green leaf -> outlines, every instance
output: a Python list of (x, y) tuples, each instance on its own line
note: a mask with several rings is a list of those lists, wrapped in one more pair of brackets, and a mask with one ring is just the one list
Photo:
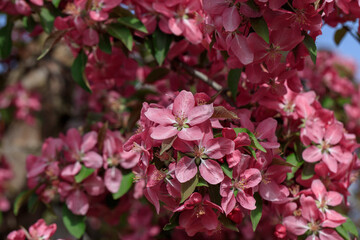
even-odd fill
[(240, 133), (244, 132), (248, 134), (252, 142), (252, 146), (253, 144), (255, 148), (261, 151), (266, 153), (266, 152), (265, 148), (261, 145), (254, 134), (249, 130), (245, 128), (234, 128), (234, 129), (236, 133), (237, 136)]
[(6, 59), (11, 54), (12, 44), (11, 34), (12, 32), (13, 24), (7, 17), (7, 24), (3, 27), (0, 30), (0, 59)]
[(36, 25), (36, 23), (32, 17), (33, 16), (24, 16), (22, 20), (24, 27), (27, 30), (25, 31), (32, 32), (34, 28)]
[(29, 197), (34, 193), (35, 189), (31, 189), (31, 190), (24, 191), (19, 194), (16, 198), (14, 202), (13, 211), (14, 215), (17, 216), (19, 212), (20, 209), (24, 203), (28, 201)]
[(170, 222), (166, 224), (163, 228), (164, 231), (168, 231), (173, 229), (177, 226), (179, 225), (179, 217), (180, 213), (179, 212), (175, 212), (171, 217), (169, 221)]
[(269, 43), (269, 32), (267, 24), (265, 20), (261, 17), (259, 18), (251, 18), (250, 21), (252, 27), (256, 33), (266, 41), (266, 43)]
[(303, 180), (307, 180), (313, 177), (315, 172), (314, 171), (315, 164), (313, 163), (306, 163), (308, 162), (304, 163), (304, 166), (302, 172), (301, 179)]
[(55, 18), (55, 16), (48, 8), (42, 7), (44, 8), (41, 8), (39, 16), (40, 16), (40, 21), (43, 28), (45, 32), (49, 34), (52, 31)]
[(74, 236), (74, 237), (79, 239), (85, 232), (86, 227), (85, 220), (86, 219), (85, 216), (76, 215), (71, 212), (64, 203), (62, 211), (62, 219), (65, 226), (69, 233)]
[(229, 229), (233, 231), (239, 232), (239, 230), (235, 223), (233, 222), (229, 219), (223, 214), (220, 214), (219, 219), (219, 220), (223, 225), (224, 226)]
[(311, 58), (314, 64), (316, 64), (317, 52), (317, 48), (315, 42), (312, 37), (311, 37), (307, 34), (306, 33), (304, 40), (305, 41), (303, 41), (309, 52)]
[(254, 197), (256, 201), (256, 209), (251, 211), (250, 217), (251, 219), (253, 231), (255, 232), (255, 231), (260, 220), (262, 216), (262, 199), (258, 193), (256, 193), (255, 192)]
[(132, 51), (133, 45), (133, 38), (132, 34), (130, 30), (119, 23), (113, 23), (108, 25), (107, 26), (107, 32), (112, 36), (120, 40), (126, 47), (129, 51)]
[(71, 69), (72, 76), (77, 84), (81, 86), (82, 88), (91, 93), (91, 90), (89, 84), (85, 78), (84, 76), (84, 72), (87, 61), (87, 56), (83, 50), (81, 50), (76, 58), (73, 63)]
[(80, 183), (81, 182), (92, 174), (95, 170), (91, 168), (88, 168), (83, 165), (82, 166), (82, 167), (80, 171), (75, 177), (75, 179), (76, 183)]
[(168, 139), (163, 140), (162, 144), (161, 145), (160, 156), (165, 152), (170, 149), (174, 142), (177, 137), (176, 136)]
[(233, 170), (229, 168), (229, 167), (226, 163), (222, 163), (224, 164), (221, 164), (221, 167), (226, 176), (227, 176), (231, 179), (232, 179), (233, 171)]
[(150, 72), (150, 74), (146, 77), (145, 82), (146, 83), (153, 83), (165, 77), (170, 71), (168, 68), (158, 67), (160, 68), (156, 68)]
[(65, 34), (66, 34), (67, 30), (63, 30), (59, 31), (56, 31), (50, 34), (45, 41), (43, 47), (42, 54), (36, 59), (38, 60), (42, 59), (56, 44), (60, 41)]
[(292, 169), (291, 167), (291, 172), (287, 173), (287, 180), (289, 180), (293, 178), (294, 178), (295, 174), (300, 167), (302, 166), (303, 162), (299, 161), (298, 160), (295, 153), (290, 154), (286, 159), (286, 163), (287, 162), (293, 165)]
[(100, 37), (99, 42), (99, 46), (100, 50), (104, 52), (104, 53), (111, 54), (112, 52), (112, 48), (109, 36), (106, 34), (101, 34)]
[(186, 182), (181, 184), (181, 199), (180, 203), (183, 203), (194, 191), (195, 190), (199, 180), (198, 177), (197, 173), (192, 179)]
[(61, 1), (62, 0), (52, 0), (52, 4), (57, 8), (58, 8)]
[(169, 50), (170, 45), (172, 41), (172, 36), (164, 33), (161, 30), (157, 29), (156, 29), (152, 36), (152, 44), (153, 54), (156, 60), (160, 66), (162, 65), (166, 57)]
[(288, 162), (283, 160), (282, 158), (276, 157), (275, 158), (274, 157), (271, 163), (271, 165), (285, 166), (290, 167), (294, 167), (294, 165)]
[(139, 31), (146, 33), (148, 33), (148, 32), (145, 26), (139, 19), (134, 16), (125, 16), (127, 17), (122, 17), (118, 19), (118, 22), (126, 26)]
[(257, 160), (257, 158), (255, 150), (250, 146), (245, 146), (246, 149), (250, 152), (253, 157), (253, 158)]
[(130, 189), (133, 183), (135, 175), (131, 172), (127, 172), (129, 173), (123, 173), (123, 176), (121, 182), (120, 187), (117, 193), (112, 194), (114, 200), (118, 199), (127, 193)]
[(208, 188), (210, 199), (212, 202), (220, 206), (221, 204), (220, 188), (220, 184), (215, 185), (209, 184), (209, 188)]
[(347, 29), (343, 27), (343, 28), (338, 29), (335, 33), (334, 36), (334, 40), (336, 44), (337, 45), (341, 44), (340, 43), (343, 39), (347, 32)]
[(322, 106), (325, 108), (330, 109), (334, 107), (335, 105), (335, 101), (332, 97), (328, 96), (327, 97), (326, 95), (322, 101)]
[(243, 69), (231, 69), (228, 74), (227, 83), (228, 81), (228, 87), (234, 100), (235, 100), (238, 92), (238, 85), (239, 83), (242, 70)]
[(197, 187), (209, 187), (209, 185), (201, 176), (199, 179), (198, 185), (197, 183)]
[(0, 227), (2, 225), (3, 221), (3, 214), (0, 210)]
[(342, 225), (335, 228), (335, 229), (337, 232), (343, 239), (347, 240), (351, 240), (351, 239), (348, 232), (344, 229)]
[(346, 222), (342, 224), (342, 227), (348, 232), (349, 232), (358, 238), (359, 238), (359, 233), (358, 233), (356, 225), (354, 224), (352, 220), (348, 217), (347, 216), (347, 220)]
[(28, 210), (30, 213), (34, 213), (39, 205), (40, 202), (36, 193), (33, 192), (29, 198), (27, 202), (27, 206)]
[(215, 108), (214, 106), (214, 111), (212, 116), (210, 117), (213, 118), (230, 119), (239, 119), (237, 115), (233, 112), (229, 110), (222, 106), (216, 106)]

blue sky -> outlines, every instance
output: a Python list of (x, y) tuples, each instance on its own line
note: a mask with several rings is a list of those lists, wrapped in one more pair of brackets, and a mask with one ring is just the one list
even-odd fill
[[(357, 74), (357, 78), (359, 81), (360, 77), (360, 43), (355, 40), (348, 32), (338, 46), (335, 44), (334, 39), (334, 35), (336, 31), (336, 30), (340, 28), (340, 26), (336, 28), (328, 27), (330, 26), (326, 25), (322, 28), (323, 34), (317, 38), (316, 43), (318, 49), (323, 49), (332, 50), (344, 56), (347, 56), (352, 58), (356, 60), (358, 68)], [(356, 26), (350, 26), (349, 24), (349, 27), (355, 27), (354, 30), (357, 30)]]

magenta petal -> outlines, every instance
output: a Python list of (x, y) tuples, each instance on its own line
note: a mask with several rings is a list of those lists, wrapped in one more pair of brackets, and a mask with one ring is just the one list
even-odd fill
[(222, 15), (223, 25), (225, 30), (231, 32), (235, 31), (238, 27), (241, 21), (240, 15), (236, 6), (232, 6), (234, 7), (226, 8), (224, 11)]
[(334, 228), (338, 226), (347, 221), (346, 217), (343, 216), (339, 213), (334, 210), (326, 210), (326, 218), (331, 221), (326, 224), (323, 223), (322, 226), (325, 227), (329, 227)]
[(315, 196), (318, 201), (322, 201), (325, 196), (325, 195), (327, 192), (325, 187), (323, 183), (319, 179), (315, 179), (312, 183), (311, 185), (311, 189)]
[(82, 153), (85, 153), (91, 150), (96, 145), (97, 141), (98, 135), (95, 131), (92, 131), (87, 133), (83, 136), (83, 140), (81, 145), (81, 149), (80, 149)]
[(271, 181), (267, 183), (261, 183), (259, 186), (259, 190), (260, 196), (264, 199), (268, 201), (276, 202), (283, 201), (287, 197), (281, 190), (280, 186), (275, 181)]
[(343, 240), (343, 238), (339, 235), (338, 234), (334, 229), (321, 229), (323, 230), (319, 231), (319, 236), (320, 240)]
[(227, 216), (232, 210), (233, 210), (236, 204), (235, 196), (234, 195), (232, 191), (228, 193), (228, 195), (222, 198), (221, 202), (221, 206)]
[(193, 178), (196, 174), (198, 170), (197, 171), (197, 167), (195, 163), (195, 159), (191, 159), (191, 158), (184, 156), (177, 164), (175, 170), (175, 175), (179, 182), (183, 183), (188, 181)]
[(284, 218), (283, 223), (286, 227), (287, 230), (291, 233), (298, 236), (302, 235), (310, 228), (307, 226), (307, 222), (302, 217), (288, 216)]
[(98, 176), (92, 175), (92, 176), (86, 179), (83, 183), (83, 185), (87, 193), (92, 196), (97, 196), (101, 194), (105, 191), (104, 184), (102, 178)]
[(186, 141), (182, 140), (179, 138), (177, 138), (174, 142), (172, 146), (172, 147), (178, 151), (185, 153), (189, 153), (194, 151), (195, 144), (193, 143), (195, 142)]
[(188, 119), (187, 123), (188, 123), (193, 126), (204, 122), (210, 118), (213, 114), (214, 110), (213, 104), (205, 104), (207, 105), (203, 105), (197, 106), (191, 109), (188, 113)]
[(328, 126), (325, 132), (324, 138), (326, 142), (327, 142), (332, 145), (335, 145), (340, 142), (341, 139), (343, 135), (343, 128), (341, 124), (333, 124), (329, 126)]
[(96, 169), (101, 168), (103, 165), (103, 159), (98, 153), (91, 151), (92, 152), (87, 152), (83, 158), (82, 159), (83, 162), (86, 167)]
[(326, 201), (327, 205), (332, 206), (336, 206), (340, 204), (341, 204), (341, 203), (343, 199), (342, 195), (340, 193), (333, 191), (329, 191), (326, 196)]
[(215, 159), (219, 159), (223, 157), (228, 154), (232, 153), (233, 152), (235, 147), (235, 143), (232, 140), (225, 138), (220, 137), (218, 138), (211, 139), (204, 144), (206, 149), (206, 150), (205, 154), (209, 156), (210, 158)]
[(241, 190), (239, 190), (238, 195), (237, 193), (236, 199), (240, 204), (240, 205), (246, 209), (251, 210), (257, 209), (256, 208), (256, 201), (253, 196), (249, 195), (243, 191)]
[(226, 160), (230, 168), (232, 168), (239, 164), (242, 157), (242, 153), (238, 150), (236, 150), (231, 153), (232, 154), (227, 155)]
[(157, 193), (160, 190), (156, 187), (152, 187), (154, 188), (145, 188), (144, 190), (144, 194), (145, 196), (148, 200), (150, 202), (153, 204), (156, 210), (157, 214), (159, 214), (160, 210), (160, 206), (159, 199)]
[(251, 168), (246, 170), (245, 170), (243, 174), (241, 175), (246, 179), (246, 183), (245, 187), (248, 188), (254, 187), (258, 185), (261, 182), (262, 178), (261, 172), (257, 169), (255, 168)]
[(113, 167), (106, 170), (104, 178), (104, 182), (107, 189), (112, 193), (116, 193), (119, 189), (121, 184), (122, 176), (121, 171), (115, 167)]
[(66, 203), (70, 211), (71, 210), (74, 214), (79, 215), (86, 215), (87, 212), (89, 208), (89, 203), (86, 194), (79, 190), (77, 190), (73, 192), (66, 198)]
[(192, 93), (184, 90), (180, 92), (175, 99), (173, 105), (173, 114), (179, 117), (186, 117), (188, 116), (188, 112), (195, 106), (195, 99)]
[(320, 149), (315, 146), (310, 146), (303, 151), (302, 156), (305, 161), (310, 163), (319, 161), (322, 158), (321, 149)]
[(201, 165), (200, 163), (199, 169), (201, 176), (209, 183), (215, 185), (219, 183), (224, 180), (224, 174), (219, 163), (213, 160), (209, 159), (207, 160), (201, 160)]
[(103, 21), (107, 19), (108, 17), (108, 13), (104, 11), (100, 10), (101, 11), (90, 11), (89, 14), (92, 20), (93, 19), (95, 21)]
[(83, 44), (89, 46), (94, 46), (98, 44), (99, 42), (99, 36), (97, 31), (91, 28), (87, 28), (83, 33)]
[(182, 21), (178, 18), (174, 19), (176, 18), (170, 18), (168, 22), (168, 26), (171, 31), (173, 34), (178, 36), (182, 34), (184, 30), (184, 25)]
[(183, 140), (188, 141), (200, 140), (203, 136), (204, 133), (201, 130), (198, 126), (194, 126), (194, 127), (187, 128), (183, 128), (178, 134), (178, 137)]
[(242, 35), (236, 34), (232, 40), (230, 45), (231, 47), (231, 49), (242, 64), (246, 65), (252, 63), (254, 59), (254, 54), (252, 50), (250, 49), (246, 38)]
[(323, 156), (323, 161), (327, 166), (331, 172), (336, 173), (338, 168), (338, 166), (337, 162), (334, 157), (333, 157), (329, 154), (328, 153), (324, 153)]
[(150, 120), (156, 123), (163, 125), (171, 125), (175, 123), (176, 123), (175, 118), (171, 111), (168, 109), (150, 108), (143, 114)]
[(275, 137), (275, 133), (277, 125), (277, 121), (275, 119), (271, 118), (268, 118), (259, 123), (259, 124), (256, 129), (257, 135), (258, 133), (257, 138), (260, 139), (271, 139)]
[(214, 211), (209, 207), (204, 207), (205, 211), (205, 214), (201, 216), (201, 222), (204, 227), (208, 230), (215, 230), (217, 227), (219, 222), (218, 221), (218, 217)]
[(66, 136), (66, 141), (67, 145), (71, 148), (70, 149), (78, 150), (76, 151), (80, 150), (81, 139), (81, 135), (80, 135), (79, 131), (74, 128), (72, 128), (68, 130)]
[(74, 162), (76, 163), (66, 166), (61, 172), (61, 177), (65, 178), (69, 178), (69, 177), (71, 178), (78, 174), (80, 171), (82, 167), (80, 163), (78, 162)]
[(156, 140), (162, 140), (170, 138), (178, 134), (179, 131), (174, 127), (172, 126), (158, 126), (154, 128), (152, 133), (150, 137)]

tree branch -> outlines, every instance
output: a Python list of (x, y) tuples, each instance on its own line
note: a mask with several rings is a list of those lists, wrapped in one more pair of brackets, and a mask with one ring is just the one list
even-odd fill
[(220, 84), (211, 79), (206, 75), (203, 73), (199, 71), (180, 61), (176, 61), (176, 65), (185, 70), (189, 75), (198, 79), (202, 81), (211, 87), (219, 93), (216, 95), (221, 95), (225, 101), (229, 103), (231, 106), (236, 108), (236, 105), (234, 101), (228, 95), (228, 90), (223, 88)]

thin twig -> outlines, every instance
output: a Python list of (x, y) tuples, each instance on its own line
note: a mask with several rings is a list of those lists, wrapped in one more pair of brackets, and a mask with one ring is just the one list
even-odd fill
[(189, 75), (198, 79), (202, 81), (211, 87), (218, 92), (220, 92), (220, 93), (224, 100), (230, 104), (231, 106), (236, 108), (236, 104), (235, 103), (227, 94), (228, 90), (223, 88), (222, 86), (213, 80), (208, 77), (208, 76), (201, 72), (182, 62), (178, 61), (177, 60), (177, 65), (181, 68), (185, 70)]

